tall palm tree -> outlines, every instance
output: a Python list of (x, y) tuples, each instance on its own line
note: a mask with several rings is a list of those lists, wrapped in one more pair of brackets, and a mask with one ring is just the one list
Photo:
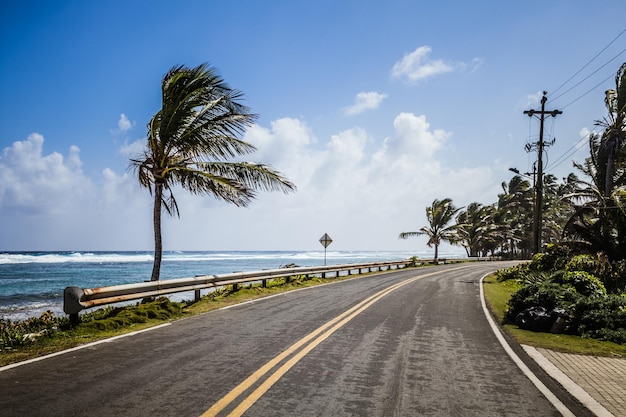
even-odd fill
[(429, 226), (425, 226), (416, 232), (403, 232), (399, 234), (399, 239), (407, 239), (408, 237), (426, 235), (429, 239), (427, 243), (429, 247), (435, 247), (434, 259), (438, 260), (438, 248), (441, 243), (445, 241), (453, 244), (457, 243), (456, 224), (450, 225), (450, 223), (461, 209), (454, 206), (450, 197), (443, 200), (434, 200), (430, 207), (426, 207), (426, 215)]
[(459, 243), (465, 248), (467, 255), (471, 257), (480, 256), (486, 256), (488, 252), (492, 251), (496, 248), (495, 241), (496, 239), (497, 225), (492, 221), (495, 207), (491, 205), (484, 206), (477, 202), (473, 202), (468, 205), (466, 209), (459, 212), (456, 218), (456, 222), (457, 226), (456, 231)]
[(554, 175), (548, 173), (544, 178), (543, 184), (544, 188), (543, 194), (542, 223), (542, 239), (545, 244), (556, 243), (561, 242), (564, 227), (573, 212), (573, 208), (567, 198), (567, 195), (573, 190), (574, 182), (578, 180), (574, 174), (570, 174), (565, 178), (563, 183), (559, 183)]
[(590, 155), (583, 164), (574, 164), (589, 180), (577, 180), (575, 189), (569, 196), (575, 209), (565, 228), (565, 236), (592, 251), (605, 253), (611, 261), (626, 259), (626, 212), (625, 208), (626, 186), (626, 62), (619, 69), (616, 75), (616, 88), (605, 92), (605, 102), (608, 112), (607, 116), (595, 124), (604, 128), (602, 134), (591, 134), (589, 138)]
[(502, 186), (504, 193), (498, 195), (498, 224), (500, 228), (501, 237), (505, 240), (503, 249), (507, 251), (513, 256), (517, 256), (528, 257), (532, 251), (533, 212), (534, 194), (531, 184), (520, 176), (516, 175), (507, 183), (503, 181)]
[(567, 197), (574, 208), (574, 212), (565, 225), (564, 236), (569, 240), (570, 245), (575, 244), (582, 247), (591, 252), (604, 252), (612, 261), (626, 258), (626, 216), (619, 208), (620, 203), (618, 193), (614, 192), (610, 195), (606, 195), (605, 181), (606, 161), (603, 157), (606, 148), (602, 146), (601, 136), (592, 134), (589, 139), (590, 156), (581, 164), (575, 162), (574, 166), (589, 179), (575, 179), (575, 188)]
[(278, 172), (266, 165), (245, 162), (227, 161), (232, 158), (250, 153), (257, 149), (253, 145), (237, 138), (258, 117), (238, 101), (244, 97), (240, 91), (231, 89), (212, 67), (202, 64), (192, 69), (182, 65), (172, 67), (162, 79), (162, 108), (153, 116), (148, 125), (147, 145), (141, 158), (131, 160), (131, 166), (138, 174), (140, 184), (149, 190), (154, 199), (153, 215), (155, 254), (151, 280), (159, 280), (162, 255), (161, 214), (163, 209), (170, 215), (180, 215), (177, 203), (172, 193), (173, 185), (179, 185), (193, 194), (209, 195), (237, 206), (246, 206), (254, 199), (257, 190), (289, 192), (295, 190), (295, 186)]
[(605, 91), (605, 104), (609, 114), (602, 120), (596, 121), (596, 125), (604, 128), (602, 135), (600, 155), (602, 168), (602, 173), (605, 177), (604, 186), (604, 194), (609, 197), (612, 193), (616, 178), (618, 159), (621, 153), (623, 163), (623, 147), (626, 141), (626, 62), (619, 69), (615, 78), (616, 88)]

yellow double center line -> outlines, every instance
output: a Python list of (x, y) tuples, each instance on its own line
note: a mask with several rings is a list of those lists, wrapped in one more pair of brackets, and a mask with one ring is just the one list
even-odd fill
[(267, 391), (290, 369), (313, 349), (347, 323), (382, 298), (394, 291), (416, 280), (441, 273), (464, 268), (465, 266), (443, 271), (439, 271), (411, 278), (387, 288), (371, 296), (323, 325), (294, 344), (264, 365), (246, 379), (207, 410), (201, 417), (211, 417), (216, 416), (259, 380), (284, 360), (296, 352), (292, 357), (275, 371), (239, 404), (228, 416), (233, 417), (240, 416), (249, 408)]

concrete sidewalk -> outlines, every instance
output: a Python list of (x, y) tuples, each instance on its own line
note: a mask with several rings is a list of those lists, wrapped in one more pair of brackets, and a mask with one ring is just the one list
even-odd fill
[(563, 353), (545, 349), (537, 349), (526, 345), (522, 345), (525, 351), (551, 376), (555, 379), (590, 410), (598, 416), (605, 416), (626, 417), (626, 358), (618, 357), (614, 358), (579, 355)]

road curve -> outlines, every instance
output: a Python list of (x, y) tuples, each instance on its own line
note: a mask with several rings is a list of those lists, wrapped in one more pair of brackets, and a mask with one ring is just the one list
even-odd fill
[[(5, 416), (287, 416), (557, 416), (562, 415), (519, 369), (502, 347), (488, 325), (480, 303), (479, 278), (506, 263), (474, 263), (401, 270), (293, 292), (181, 320), (150, 331), (94, 345), (35, 362), (0, 371), (0, 415)], [(590, 415), (567, 397), (553, 382), (545, 382), (565, 403), (574, 416)]]

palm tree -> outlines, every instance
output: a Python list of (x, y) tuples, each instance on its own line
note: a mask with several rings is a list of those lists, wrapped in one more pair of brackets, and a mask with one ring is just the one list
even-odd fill
[(497, 205), (498, 213), (497, 218), (501, 236), (504, 240), (502, 249), (508, 252), (513, 256), (517, 256), (528, 257), (532, 251), (533, 211), (533, 205), (534, 193), (530, 183), (517, 174), (507, 183), (503, 181), (502, 186), (504, 193), (498, 195), (498, 201)]
[(589, 138), (590, 155), (583, 164), (574, 164), (589, 180), (579, 180), (575, 182), (575, 190), (568, 195), (574, 207), (574, 213), (566, 224), (565, 235), (576, 243), (593, 252), (603, 251), (611, 261), (621, 260), (626, 257), (626, 212), (625, 208), (626, 184), (626, 62), (619, 69), (616, 75), (616, 88), (605, 92), (605, 104), (609, 114), (595, 125), (605, 128), (601, 134), (591, 134)]
[(574, 208), (574, 212), (565, 225), (564, 235), (569, 241), (570, 245), (581, 246), (591, 253), (598, 252), (604, 252), (612, 261), (623, 259), (626, 255), (626, 216), (619, 208), (620, 203), (619, 188), (610, 195), (605, 195), (606, 187), (606, 159), (602, 158), (606, 148), (602, 146), (601, 136), (592, 134), (589, 139), (590, 155), (583, 164), (574, 163), (575, 167), (586, 176), (588, 180), (579, 179), (575, 177), (575, 188), (567, 197)]
[(573, 188), (574, 182), (578, 180), (574, 174), (570, 174), (565, 178), (563, 183), (559, 183), (554, 175), (548, 173), (544, 178), (543, 184), (544, 188), (543, 195), (543, 203), (542, 214), (543, 218), (542, 225), (542, 239), (545, 244), (556, 243), (561, 242), (564, 226), (573, 212), (573, 208), (567, 198), (567, 196)]
[(619, 69), (615, 77), (616, 89), (610, 89), (605, 92), (605, 104), (609, 114), (602, 120), (596, 121), (596, 125), (604, 128), (602, 135), (600, 154), (602, 168), (602, 173), (604, 177), (604, 195), (609, 196), (612, 194), (615, 181), (618, 159), (623, 151), (623, 147), (626, 140), (626, 62)]
[(454, 206), (451, 199), (447, 198), (443, 200), (434, 200), (430, 207), (426, 207), (426, 215), (429, 226), (425, 226), (416, 232), (403, 232), (399, 234), (399, 239), (407, 239), (408, 237), (415, 236), (425, 235), (429, 237), (427, 244), (430, 247), (435, 247), (434, 259), (438, 260), (438, 248), (441, 243), (445, 241), (453, 244), (457, 243), (456, 224), (450, 226), (449, 224), (461, 209)]
[(180, 215), (177, 203), (172, 193), (173, 186), (177, 184), (193, 194), (209, 195), (237, 206), (246, 206), (255, 198), (256, 190), (289, 192), (295, 190), (295, 186), (278, 172), (266, 165), (244, 162), (231, 162), (230, 158), (251, 153), (256, 149), (253, 145), (237, 138), (258, 117), (238, 101), (244, 96), (237, 90), (231, 89), (212, 67), (203, 64), (193, 68), (181, 65), (171, 68), (162, 80), (162, 108), (153, 116), (148, 125), (147, 145), (141, 158), (131, 160), (131, 166), (137, 172), (140, 184), (149, 190), (154, 199), (153, 215), (155, 254), (151, 280), (159, 280), (162, 255), (161, 217), (163, 208), (170, 215)]
[(493, 251), (495, 248), (494, 242), (495, 238), (494, 233), (497, 229), (492, 221), (495, 208), (490, 205), (484, 206), (477, 202), (473, 202), (467, 206), (466, 210), (460, 211), (456, 218), (456, 225), (457, 241), (465, 248), (466, 252), (469, 257), (481, 256), (486, 256), (489, 251)]

